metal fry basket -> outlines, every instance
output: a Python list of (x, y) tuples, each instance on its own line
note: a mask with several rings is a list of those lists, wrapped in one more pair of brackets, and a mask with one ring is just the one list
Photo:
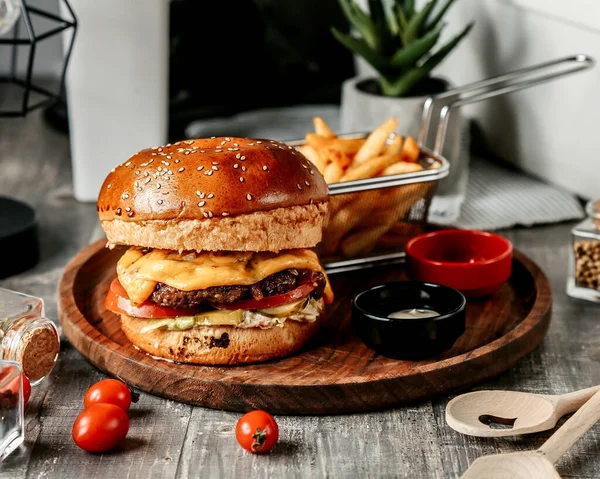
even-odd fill
[[(451, 111), (456, 108), (543, 83), (553, 79), (590, 68), (595, 62), (587, 55), (579, 54), (535, 65), (459, 87), (429, 98), (425, 101), (418, 141), (420, 152), (419, 162), (423, 168), (421, 171), (329, 184), (330, 210), (323, 233), (323, 240), (317, 248), (328, 274), (404, 262), (404, 246), (410, 238), (426, 231), (429, 208), (440, 180), (448, 175), (451, 166), (441, 154)], [(424, 144), (432, 127), (433, 114), (434, 110), (439, 112), (433, 148), (429, 148)], [(341, 138), (359, 138), (368, 136), (368, 132), (337, 135)], [(286, 142), (295, 147), (303, 146), (305, 139)]]

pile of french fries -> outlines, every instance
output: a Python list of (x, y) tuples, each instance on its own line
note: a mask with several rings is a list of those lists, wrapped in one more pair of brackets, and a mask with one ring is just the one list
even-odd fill
[[(382, 176), (421, 171), (423, 167), (419, 164), (420, 148), (412, 136), (403, 137), (395, 132), (399, 123), (397, 118), (389, 118), (363, 138), (338, 137), (321, 117), (313, 117), (314, 132), (305, 133), (305, 144), (296, 148), (320, 170), (328, 184)], [(331, 197), (330, 210), (319, 252), (325, 256), (340, 256), (348, 258), (364, 255), (372, 251), (385, 235), (393, 231), (415, 203), (428, 192), (422, 183)]]

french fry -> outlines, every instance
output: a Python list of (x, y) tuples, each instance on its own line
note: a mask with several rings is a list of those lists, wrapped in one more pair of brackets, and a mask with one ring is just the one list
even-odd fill
[(317, 134), (326, 138), (335, 138), (336, 136), (335, 134), (321, 117), (314, 117), (313, 120), (314, 127)]
[(321, 174), (324, 174), (326, 165), (324, 161), (318, 151), (309, 145), (302, 145), (297, 148), (299, 152), (303, 154), (310, 162), (314, 164)]
[(322, 156), (325, 160), (326, 164), (331, 163), (329, 162), (334, 162), (338, 164), (343, 171), (350, 165), (351, 161), (347, 154), (342, 151), (332, 148), (326, 148), (322, 150)]
[(409, 136), (405, 140), (403, 145), (401, 155), (402, 153), (402, 162), (410, 162), (414, 163), (417, 162), (420, 154), (420, 149), (417, 143), (414, 138)]
[(347, 171), (342, 178), (342, 181), (349, 181), (373, 177), (378, 175), (382, 171), (400, 161), (400, 154), (394, 155), (385, 155), (374, 157), (354, 168)]
[(369, 134), (365, 142), (355, 155), (354, 160), (354, 164), (357, 166), (365, 162), (369, 159), (382, 153), (385, 147), (387, 140), (397, 127), (400, 122), (394, 117), (390, 118), (380, 125)]
[(317, 151), (326, 148), (338, 150), (350, 156), (355, 156), (359, 150), (367, 140), (364, 138), (327, 138), (321, 135), (310, 132), (305, 135), (306, 143), (316, 149)]
[(417, 172), (423, 170), (423, 168), (420, 164), (416, 163), (404, 162), (397, 162), (385, 168), (382, 173), (384, 175), (392, 175), (406, 173)]
[(332, 161), (326, 167), (325, 171), (323, 175), (327, 184), (335, 183), (339, 181), (342, 177), (344, 172), (338, 162)]
[(402, 136), (400, 135), (396, 135), (391, 142), (387, 145), (385, 150), (385, 154), (389, 155), (393, 154), (397, 154), (401, 153), (404, 140)]

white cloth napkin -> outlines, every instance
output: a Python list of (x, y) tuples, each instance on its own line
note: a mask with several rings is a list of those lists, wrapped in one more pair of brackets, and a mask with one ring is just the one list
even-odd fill
[[(562, 189), (483, 158), (475, 157), (466, 163), (470, 166), (461, 171), (460, 179), (449, 194), (434, 197), (430, 209), (429, 218), (430, 222), (472, 229), (493, 230), (521, 225), (528, 226), (583, 218), (584, 211), (574, 195)], [(307, 131), (313, 131), (312, 117), (321, 116), (335, 132), (339, 132), (339, 107), (335, 105), (301, 105), (291, 107), (263, 109), (244, 112), (231, 117), (196, 120), (188, 125), (186, 132), (188, 139), (215, 136), (234, 136), (271, 139), (283, 141), (302, 139)]]

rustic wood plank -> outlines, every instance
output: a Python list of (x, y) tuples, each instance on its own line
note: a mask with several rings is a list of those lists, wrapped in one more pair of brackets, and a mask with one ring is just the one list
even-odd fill
[[(27, 416), (27, 440), (23, 450), (7, 459), (0, 467), (0, 478), (51, 477), (61, 478), (150, 477), (334, 477), (456, 478), (477, 458), (484, 454), (537, 448), (553, 431), (515, 438), (491, 439), (468, 437), (455, 432), (445, 424), (444, 413), (449, 396), (386, 411), (355, 415), (314, 417), (280, 416), (282, 442), (272, 456), (256, 457), (242, 451), (235, 441), (234, 426), (240, 414), (187, 406), (144, 394), (132, 410), (145, 411), (132, 417), (131, 441), (121, 453), (89, 455), (73, 445), (70, 435), (72, 423), (86, 388), (96, 380), (105, 376), (87, 362), (69, 344), (64, 344), (59, 362), (50, 379), (34, 389)], [(44, 297), (50, 318), (56, 319), (56, 286), (65, 265), (88, 241), (101, 237), (93, 205), (77, 203), (72, 197), (67, 137), (48, 129), (38, 112), (21, 119), (0, 120), (0, 193), (31, 201), (39, 212), (42, 231), (42, 262), (32, 271), (1, 281), (0, 285)], [(569, 231), (572, 223), (531, 228), (521, 228), (503, 232), (513, 243), (542, 267), (553, 286), (553, 316), (547, 336), (540, 347), (508, 371), (473, 389), (510, 389), (546, 393), (563, 393), (600, 383), (600, 306), (571, 299), (565, 293)], [(600, 478), (600, 428), (597, 424), (557, 463), (557, 469), (564, 478)]]

